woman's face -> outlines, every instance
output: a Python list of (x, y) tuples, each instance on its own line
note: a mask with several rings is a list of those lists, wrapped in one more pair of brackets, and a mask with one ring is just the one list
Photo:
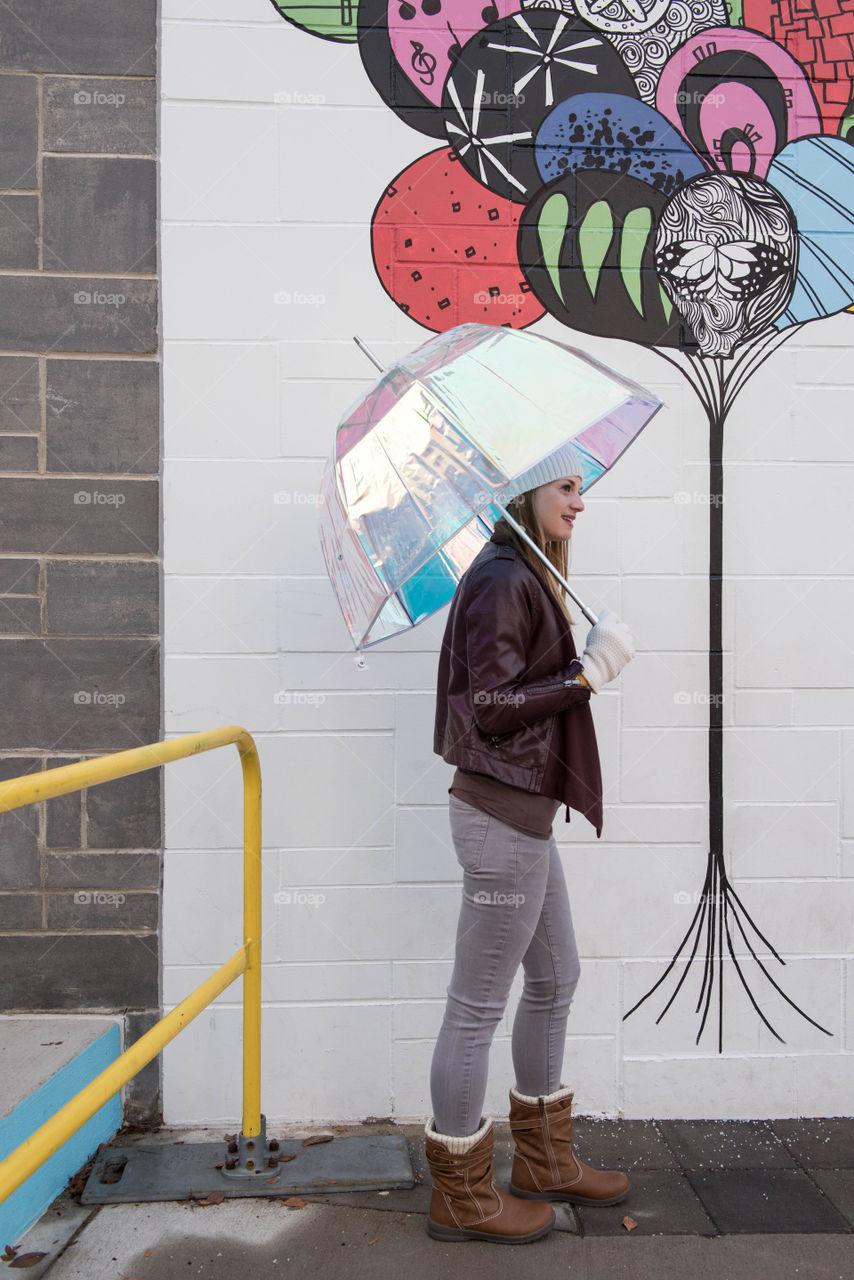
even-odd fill
[(559, 479), (541, 486), (534, 490), (533, 499), (533, 508), (542, 529), (545, 541), (566, 541), (571, 537), (575, 518), (585, 508), (580, 493), (582, 477), (573, 476)]

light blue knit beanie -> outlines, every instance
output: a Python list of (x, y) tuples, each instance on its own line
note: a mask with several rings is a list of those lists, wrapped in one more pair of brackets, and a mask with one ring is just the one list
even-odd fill
[(558, 448), (544, 459), (507, 484), (500, 496), (505, 502), (513, 497), (545, 484), (564, 477), (584, 475), (584, 468), (581, 454), (569, 443)]

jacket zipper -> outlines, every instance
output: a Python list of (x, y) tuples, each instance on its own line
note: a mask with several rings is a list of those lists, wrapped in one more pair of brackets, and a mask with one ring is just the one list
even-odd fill
[[(566, 687), (577, 685), (577, 677), (572, 677), (556, 684), (539, 686), (532, 686), (529, 691), (530, 695), (533, 696), (539, 693), (550, 692)], [(577, 686), (583, 688), (583, 684)]]

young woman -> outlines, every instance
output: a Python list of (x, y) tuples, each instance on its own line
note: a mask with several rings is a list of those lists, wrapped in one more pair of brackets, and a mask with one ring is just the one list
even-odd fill
[[(519, 1243), (545, 1236), (555, 1223), (549, 1199), (589, 1205), (614, 1204), (626, 1195), (630, 1183), (623, 1172), (591, 1170), (572, 1150), (571, 1090), (561, 1084), (567, 1015), (580, 972), (565, 879), (551, 826), (560, 805), (580, 811), (602, 835), (601, 775), (589, 696), (615, 677), (635, 653), (631, 631), (608, 609), (589, 633), (581, 659), (576, 655), (563, 588), (503, 518), (460, 582), (451, 605), (439, 661), (434, 750), (457, 767), (449, 790), (450, 827), (463, 878), (463, 895), (445, 1015), (433, 1056), (430, 1080), (433, 1116), (426, 1126), (426, 1153), (434, 1184), (427, 1230), (436, 1239)], [(569, 445), (525, 473), (503, 491), (504, 503), (565, 578), (568, 545), (583, 504), (581, 459)], [(509, 1194), (494, 1188), (492, 1119), (482, 1117), (490, 1045), (520, 963), (524, 971), (524, 986), (511, 1033), (516, 1084), (510, 1091), (510, 1125), (516, 1145)]]

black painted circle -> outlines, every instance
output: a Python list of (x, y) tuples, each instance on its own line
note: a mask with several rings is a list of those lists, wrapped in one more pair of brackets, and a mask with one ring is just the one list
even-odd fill
[(542, 183), (535, 161), (534, 141), (538, 128), (554, 106), (576, 93), (611, 92), (637, 99), (637, 86), (613, 44), (599, 31), (581, 19), (552, 9), (529, 8), (506, 16), (475, 35), (464, 46), (444, 87), (443, 106), (448, 140), (472, 175), (496, 193), (524, 204)]
[[(655, 267), (654, 254), (658, 222), (668, 197), (653, 187), (633, 177), (609, 171), (583, 170), (572, 171), (540, 188), (525, 209), (520, 220), (517, 249), (523, 273), (535, 296), (557, 320), (581, 332), (629, 340), (649, 345), (696, 349), (696, 342), (675, 307), (664, 297)], [(592, 271), (589, 251), (585, 260), (583, 223), (594, 205), (600, 210), (607, 204), (614, 233), (609, 241), (597, 240), (601, 260)], [(626, 217), (635, 218), (647, 217), (650, 228), (636, 272), (630, 271), (621, 238)], [(601, 225), (601, 211), (596, 221)]]

